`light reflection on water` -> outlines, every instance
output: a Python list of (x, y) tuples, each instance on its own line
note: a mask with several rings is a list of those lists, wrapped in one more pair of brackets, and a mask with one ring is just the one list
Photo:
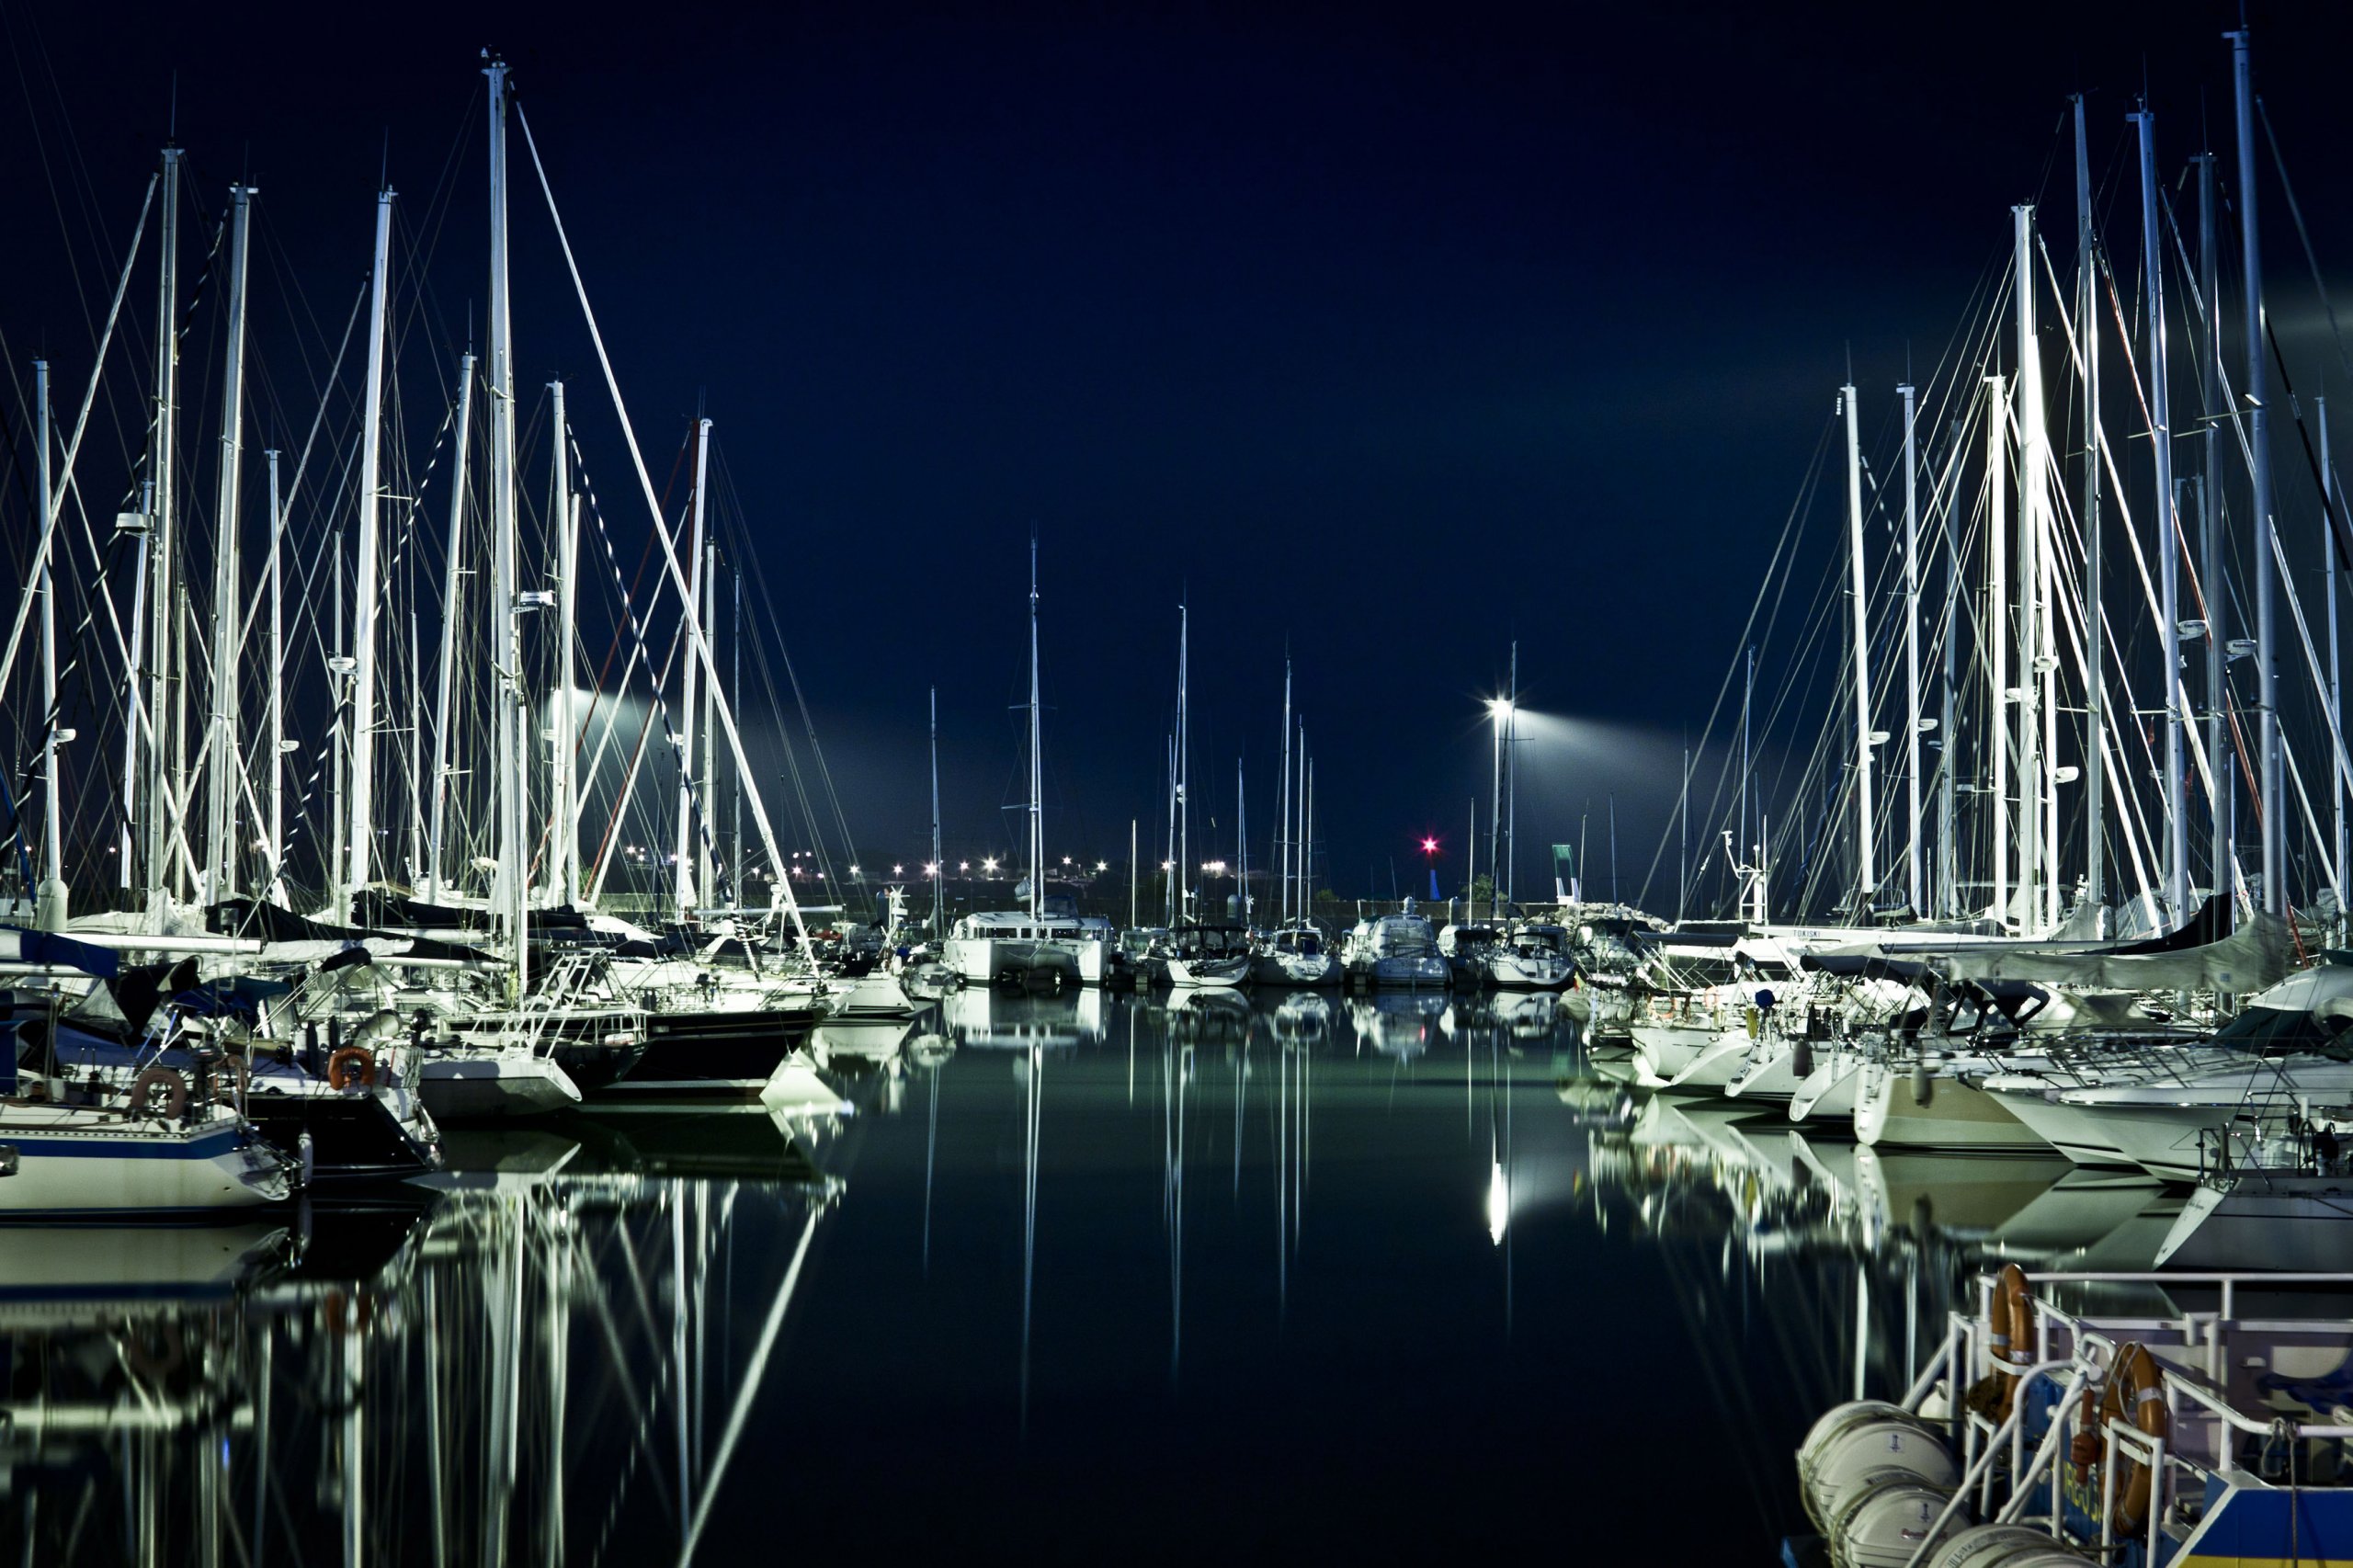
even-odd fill
[(815, 1124), (767, 1114), (618, 1118), (449, 1138), (454, 1174), (392, 1204), (206, 1228), (10, 1231), (0, 1237), (0, 1547), (34, 1562), (631, 1562), (845, 1548), (1274, 1557), (1545, 1547), (1762, 1559), (1796, 1514), (1788, 1456), (1813, 1415), (1855, 1389), (1899, 1392), (1969, 1269), (1992, 1256), (2120, 1267), (2163, 1232), (2166, 1204), (2143, 1184), (2084, 1180), (2049, 1161), (1895, 1155), (1793, 1135), (1777, 1112), (1630, 1096), (1544, 996), (1480, 1006), (1435, 996), (1192, 995), (1168, 1007), (1092, 993), (1055, 999), (967, 991), (908, 1025), (824, 1028), (812, 1044), (856, 1116)]

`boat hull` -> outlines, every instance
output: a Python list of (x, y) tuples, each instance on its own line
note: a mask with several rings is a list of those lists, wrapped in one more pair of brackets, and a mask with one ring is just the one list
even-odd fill
[(281, 1162), (251, 1145), (251, 1135), (232, 1120), (219, 1118), (188, 1131), (86, 1108), (32, 1105), (7, 1107), (0, 1124), (0, 1219), (28, 1219), (69, 1216), (89, 1219), (131, 1219), (199, 1213), (254, 1207), (286, 1199), (290, 1187)]

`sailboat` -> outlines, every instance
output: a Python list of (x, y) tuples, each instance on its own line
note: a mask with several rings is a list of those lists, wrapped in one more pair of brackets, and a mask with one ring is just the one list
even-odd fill
[(957, 919), (942, 947), (943, 964), (964, 981), (985, 985), (1002, 983), (1048, 989), (1069, 986), (1100, 986), (1110, 968), (1115, 934), (1107, 921), (1080, 917), (1072, 900), (1047, 895), (1042, 839), (1042, 775), (1039, 665), (1038, 542), (1033, 535), (1030, 546), (1028, 805), (1029, 874), (1017, 891), (1028, 895), (1029, 906), (1021, 911), (972, 912)]

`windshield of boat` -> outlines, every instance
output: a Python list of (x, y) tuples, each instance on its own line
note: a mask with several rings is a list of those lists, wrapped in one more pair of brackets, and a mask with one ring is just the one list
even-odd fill
[(2216, 1031), (2213, 1042), (2223, 1047), (2266, 1056), (2314, 1052), (2353, 1060), (2353, 1042), (2346, 1040), (2344, 1031), (2353, 1019), (2325, 1019), (2309, 1012), (2250, 1006)]

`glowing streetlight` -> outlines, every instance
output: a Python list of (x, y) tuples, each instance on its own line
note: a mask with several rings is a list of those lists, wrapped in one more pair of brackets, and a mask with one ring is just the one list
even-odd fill
[(938, 873), (938, 867), (937, 863), (926, 862), (925, 866), (924, 873), (926, 878), (936, 878)]
[(968, 873), (971, 868), (969, 860), (960, 860), (958, 867), (959, 874)]
[(994, 858), (984, 858), (983, 866), (984, 872), (994, 874), (998, 869), (998, 861)]

